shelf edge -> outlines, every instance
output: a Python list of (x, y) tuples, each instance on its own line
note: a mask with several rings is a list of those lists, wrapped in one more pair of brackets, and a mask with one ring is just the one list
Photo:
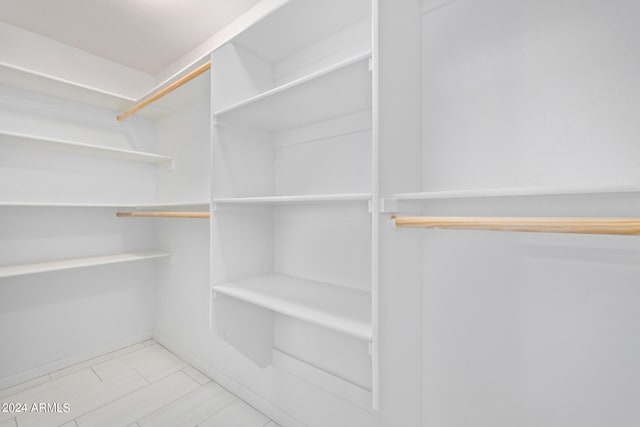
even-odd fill
[(212, 113), (213, 117), (218, 118), (223, 117), (224, 115), (265, 99), (324, 76), (372, 57), (372, 50), (358, 54), (327, 67), (285, 84), (271, 89), (227, 107)]
[[(0, 267), (0, 278), (6, 278), (45, 273), (97, 266), (115, 264), (127, 262), (139, 261), (169, 257), (173, 254), (163, 251), (140, 251), (136, 252), (131, 252), (92, 257), (71, 258), (62, 260), (34, 263), (20, 264), (9, 266)], [(121, 255), (121, 259), (108, 259), (111, 257), (116, 257)], [(11, 272), (2, 270), (18, 269), (18, 271)], [(84, 259), (85, 263), (73, 264), (74, 263), (82, 262)], [(21, 272), (19, 268), (25, 268)], [(30, 270), (28, 266), (32, 266)]]

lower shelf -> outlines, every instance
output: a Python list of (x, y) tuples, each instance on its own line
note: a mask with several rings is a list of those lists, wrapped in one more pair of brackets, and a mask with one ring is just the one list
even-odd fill
[(345, 287), (281, 274), (275, 273), (211, 286), (212, 290), (220, 294), (241, 300), (279, 313), (315, 324), (364, 340), (371, 340), (372, 336), (371, 315), (371, 294), (367, 292)]
[(103, 256), (67, 259), (47, 262), (2, 266), (0, 269), (0, 278), (4, 278), (49, 272), (88, 267), (120, 263), (152, 259), (170, 257), (171, 253), (160, 251), (141, 251), (139, 252), (131, 252)]

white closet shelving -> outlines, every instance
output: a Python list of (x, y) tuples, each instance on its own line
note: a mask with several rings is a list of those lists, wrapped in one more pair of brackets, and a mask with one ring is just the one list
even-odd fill
[(170, 257), (171, 253), (160, 251), (141, 251), (139, 252), (132, 252), (115, 254), (103, 256), (76, 258), (34, 263), (0, 266), (0, 278), (4, 278), (42, 273), (46, 273), (74, 269), (122, 263)]
[(256, 197), (214, 198), (211, 203), (224, 205), (229, 204), (292, 204), (303, 203), (326, 202), (343, 202), (366, 201), (371, 199), (371, 193), (347, 193), (343, 194), (327, 194), (305, 195), (278, 196)]
[(369, 293), (362, 291), (282, 274), (270, 274), (212, 286), (212, 290), (221, 294), (236, 298), (283, 314), (315, 324), (364, 340), (371, 340), (371, 302)]
[[(80, 83), (73, 82), (49, 75), (5, 64), (0, 63), (0, 80), (3, 85), (33, 91), (38, 93), (95, 107), (116, 111), (124, 111), (137, 101), (137, 95), (114, 93)], [(192, 82), (186, 87), (163, 98), (138, 113), (144, 117), (155, 119), (166, 117), (177, 111), (200, 101), (207, 101), (209, 96), (208, 85), (205, 78)]]
[[(315, 378), (336, 378), (321, 385), (335, 393), (328, 384), (359, 383), (369, 394), (367, 406), (376, 406), (374, 398), (377, 372), (371, 368), (354, 381), (346, 372), (363, 372), (362, 366), (376, 366), (377, 354), (368, 352), (374, 338), (373, 319), (376, 315), (372, 300), (373, 236), (370, 206), (373, 200), (372, 77), (372, 6), (369, 0), (316, 2), (311, 0), (292, 0), (212, 53), (213, 162), (211, 240), (212, 319), (217, 333), (258, 365), (280, 362), (271, 359), (272, 346), (307, 367), (305, 377), (313, 383)], [(308, 344), (292, 336), (273, 343), (262, 334), (284, 337), (283, 328), (302, 328), (328, 351), (339, 352), (342, 347), (358, 351), (341, 361), (327, 355), (319, 369), (313, 360), (308, 360)], [(274, 316), (264, 318), (265, 310)], [(361, 405), (362, 398), (351, 401)], [(241, 331), (234, 325), (245, 324)]]
[(123, 205), (118, 205), (118, 207), (132, 208), (139, 209), (162, 209), (166, 208), (170, 209), (187, 208), (209, 208), (209, 201), (185, 201), (183, 202), (162, 202), (144, 203), (132, 205), (133, 204)]
[(16, 67), (9, 64), (0, 64), (0, 80), (4, 85), (32, 91), (54, 97), (73, 101), (97, 107), (114, 110), (118, 110), (124, 108), (136, 100), (126, 95), (114, 93), (102, 90), (82, 84), (54, 77), (41, 73)]
[[(116, 116), (136, 103), (135, 96), (109, 92), (83, 83), (64, 80), (48, 74), (58, 70), (44, 68), (42, 73), (6, 64), (0, 64), (0, 215), (2, 242), (0, 249), (0, 287), (4, 289), (3, 304), (12, 310), (2, 313), (31, 340), (14, 340), (12, 333), (2, 335), (8, 351), (0, 373), (2, 387), (46, 374), (97, 354), (120, 349), (124, 344), (150, 338), (153, 332), (158, 289), (167, 283), (173, 271), (180, 270), (180, 282), (194, 282), (193, 276), (207, 271), (206, 261), (183, 265), (194, 259), (187, 234), (207, 236), (206, 221), (194, 222), (171, 220), (160, 221), (117, 218), (117, 211), (208, 211), (210, 204), (208, 176), (210, 127), (209, 100), (210, 95), (209, 78), (202, 76), (168, 95), (125, 122), (117, 121)], [(111, 87), (133, 87), (136, 83), (125, 83)], [(96, 75), (85, 80), (100, 83)]]
[(387, 200), (406, 201), (414, 201), (448, 199), (507, 197), (536, 196), (573, 195), (590, 194), (605, 194), (628, 193), (635, 193), (640, 192), (640, 187), (631, 185), (602, 185), (584, 186), (580, 185), (568, 186), (513, 187), (476, 189), (432, 191), (404, 193), (399, 193), (391, 195)]
[[(118, 112), (130, 107), (135, 100), (130, 97), (5, 64), (0, 64), (0, 75), (3, 79), (3, 106), (7, 107), (7, 124), (11, 123), (10, 129), (0, 129), (0, 149), (9, 168), (0, 169), (3, 179), (7, 185), (0, 201), (0, 207), (56, 207), (79, 208), (172, 209), (188, 207), (203, 208), (209, 206), (209, 200), (158, 202), (153, 199), (167, 200), (180, 197), (175, 195), (158, 194), (154, 188), (159, 176), (168, 181), (186, 172), (175, 172), (176, 164), (185, 161), (174, 156), (154, 153), (146, 149), (157, 145), (145, 119), (161, 120), (184, 110), (208, 104), (210, 90), (208, 74), (169, 94), (141, 112), (143, 119), (131, 119), (135, 124), (119, 125), (115, 118)], [(92, 129), (80, 124), (82, 120), (90, 120), (96, 127)], [(104, 118), (104, 111), (113, 111), (113, 119), (110, 113)], [(144, 169), (156, 164), (160, 169)], [(85, 141), (75, 135), (87, 135)], [(25, 116), (23, 112), (31, 111), (31, 117)], [(81, 115), (85, 119), (75, 119), (74, 115)]]
[(372, 53), (368, 51), (262, 93), (231, 106), (214, 112), (216, 119), (223, 123), (230, 123), (271, 132), (299, 127), (311, 123), (371, 108), (371, 75), (368, 61)]
[(102, 203), (98, 202), (94, 203), (88, 202), (38, 202), (0, 201), (0, 207), (39, 207), (44, 208), (49, 207), (58, 208), (111, 208), (134, 209), (167, 209), (190, 208), (208, 208), (210, 202), (206, 201), (180, 202), (139, 203), (134, 204), (130, 203)]
[(117, 159), (121, 160), (163, 164), (169, 167), (173, 167), (174, 159), (170, 157), (146, 152), (123, 149), (67, 140), (12, 132), (0, 131), (0, 142), (17, 142), (23, 144), (28, 143), (43, 149), (58, 149), (76, 153)]

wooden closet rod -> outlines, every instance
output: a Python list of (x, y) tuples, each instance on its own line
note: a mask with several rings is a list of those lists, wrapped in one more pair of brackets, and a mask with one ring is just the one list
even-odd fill
[(205, 219), (210, 218), (210, 212), (117, 212), (116, 215), (118, 217), (152, 217), (175, 218), (201, 218)]
[(118, 121), (122, 121), (133, 114), (164, 96), (183, 85), (197, 77), (211, 68), (211, 61), (208, 62), (200, 66), (174, 82), (168, 86), (160, 90), (156, 93), (148, 98), (138, 103), (130, 109), (116, 117)]
[(568, 218), (562, 217), (558, 218), (548, 217), (441, 217), (419, 216), (391, 216), (397, 227), (478, 230), (561, 233), (598, 234), (623, 235), (640, 235), (640, 219), (634, 218)]

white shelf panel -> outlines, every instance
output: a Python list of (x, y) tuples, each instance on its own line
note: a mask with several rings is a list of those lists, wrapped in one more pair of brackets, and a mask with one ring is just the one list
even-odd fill
[(167, 202), (161, 202), (139, 203), (135, 204), (131, 203), (118, 203), (64, 202), (31, 202), (9, 201), (0, 201), (0, 207), (50, 207), (73, 208), (115, 208), (138, 209), (151, 209), (192, 207), (205, 208), (209, 207), (209, 201)]
[(292, 317), (296, 318), (364, 340), (371, 340), (372, 336), (371, 315), (371, 293), (340, 286), (295, 277), (277, 273), (265, 275), (212, 286), (213, 291)]
[(482, 189), (459, 190), (403, 193), (397, 193), (392, 195), (387, 199), (400, 201), (449, 199), (464, 198), (516, 197), (521, 196), (541, 196), (564, 195), (598, 194), (619, 193), (627, 193), (640, 192), (640, 186), (622, 185), (604, 185), (600, 186), (558, 186), (536, 187), (518, 187), (504, 188)]
[(170, 257), (171, 253), (160, 251), (144, 251), (138, 252), (123, 253), (105, 256), (68, 259), (46, 262), (15, 265), (11, 265), (0, 267), (0, 278), (3, 278), (58, 271), (119, 263)]
[[(129, 96), (106, 91), (101, 89), (27, 70), (5, 63), (0, 63), (0, 81), (4, 85), (26, 90), (92, 106), (117, 111), (123, 111), (131, 107), (137, 100)], [(165, 116), (171, 112), (166, 109), (158, 106), (149, 106), (138, 114), (150, 118), (156, 118)]]
[(135, 99), (124, 95), (106, 91), (81, 84), (24, 69), (5, 63), (0, 63), (0, 81), (5, 85), (33, 91), (52, 96), (112, 110), (119, 109), (135, 101)]
[(310, 123), (361, 111), (371, 108), (372, 79), (368, 63), (371, 53), (366, 52), (287, 84), (273, 89), (224, 109), (215, 112), (216, 119), (223, 123), (238, 124), (270, 132), (299, 127)]
[(233, 41), (272, 63), (276, 62), (357, 22), (362, 20), (371, 15), (371, 0), (351, 0), (347, 1), (339, 0), (293, 0), (276, 10), (271, 14), (248, 28), (233, 39)]
[[(207, 199), (207, 201), (195, 201), (173, 202), (154, 202), (146, 204), (139, 204), (127, 206), (133, 208), (140, 209), (169, 208), (167, 209), (174, 208), (192, 207), (199, 208), (209, 208), (210, 203)], [(118, 206), (121, 207), (128, 207), (126, 206)]]
[(151, 163), (166, 163), (172, 165), (174, 159), (170, 157), (151, 153), (109, 147), (78, 142), (26, 134), (0, 131), (0, 141), (5, 140), (19, 140), (26, 141), (32, 144), (38, 144), (44, 147), (54, 147), (80, 153), (86, 153), (103, 157), (132, 161)]
[(276, 196), (254, 197), (243, 197), (221, 198), (214, 198), (212, 202), (222, 204), (290, 204), (303, 203), (326, 202), (342, 202), (367, 201), (371, 199), (371, 193), (345, 193), (343, 194), (331, 194), (309, 195)]

